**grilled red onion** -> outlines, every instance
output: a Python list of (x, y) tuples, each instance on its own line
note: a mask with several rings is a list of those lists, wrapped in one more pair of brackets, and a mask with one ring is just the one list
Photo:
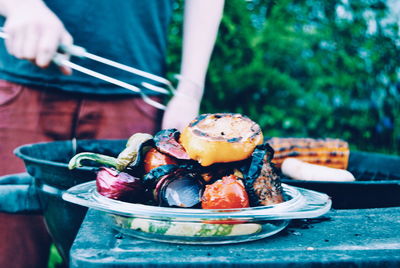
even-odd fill
[(146, 196), (146, 189), (143, 185), (140, 179), (132, 176), (127, 173), (114, 170), (116, 169), (101, 167), (97, 174), (96, 181), (97, 191), (102, 195), (109, 198), (123, 201), (127, 202), (138, 203), (144, 201)]
[(182, 160), (190, 160), (190, 158), (187, 153), (183, 147), (179, 142), (179, 140), (180, 132), (176, 129), (166, 129), (159, 131), (154, 137), (154, 141), (156, 146), (159, 151), (166, 154)]
[(157, 185), (155, 192), (155, 196), (160, 206), (175, 207), (182, 207), (186, 208), (197, 207), (201, 204), (201, 197), (204, 191), (205, 184), (202, 178), (198, 174), (185, 172), (179, 172), (179, 170), (168, 175), (160, 181), (161, 185)]

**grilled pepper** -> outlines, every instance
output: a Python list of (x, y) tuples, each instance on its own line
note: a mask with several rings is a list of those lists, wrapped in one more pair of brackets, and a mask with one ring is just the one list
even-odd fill
[(125, 170), (128, 168), (135, 169), (141, 161), (145, 153), (152, 148), (154, 143), (151, 135), (143, 133), (136, 133), (129, 138), (126, 148), (119, 154), (117, 158), (105, 155), (95, 153), (91, 152), (83, 152), (76, 155), (70, 160), (68, 165), (69, 169), (74, 169), (74, 168), (82, 166), (81, 161), (86, 159), (87, 160), (91, 160), (107, 166), (115, 168), (119, 171)]

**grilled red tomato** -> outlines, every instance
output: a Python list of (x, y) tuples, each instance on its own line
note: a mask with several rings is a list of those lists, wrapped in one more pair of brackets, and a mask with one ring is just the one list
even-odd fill
[(249, 207), (249, 199), (246, 191), (243, 185), (236, 175), (231, 175), (230, 176), (226, 176), (221, 179), (210, 185), (206, 185), (206, 188), (202, 197), (202, 209), (221, 209), (240, 208)]
[(144, 160), (144, 169), (146, 173), (147, 173), (154, 168), (165, 165), (172, 164), (177, 164), (176, 160), (169, 156), (160, 152), (157, 149), (153, 148), (146, 153)]

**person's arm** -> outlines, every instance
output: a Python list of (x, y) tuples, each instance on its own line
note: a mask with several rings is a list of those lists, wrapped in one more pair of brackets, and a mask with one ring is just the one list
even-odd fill
[[(73, 43), (72, 36), (68, 33), (63, 24), (59, 19), (45, 4), (42, 0), (0, 0), (0, 14), (6, 18), (3, 30), (8, 36), (6, 43), (7, 51), (12, 55), (20, 59), (30, 60), (40, 67), (44, 68), (49, 65), (60, 44), (69, 45)], [(60, 68), (66, 74), (70, 73), (69, 68)]]
[(176, 94), (169, 103), (163, 117), (162, 128), (176, 128), (181, 130), (191, 120), (198, 115), (200, 104), (203, 94), (204, 82), (211, 54), (214, 46), (223, 12), (224, 0), (185, 0), (185, 7), (183, 45), (181, 69), (181, 78), (178, 85)]

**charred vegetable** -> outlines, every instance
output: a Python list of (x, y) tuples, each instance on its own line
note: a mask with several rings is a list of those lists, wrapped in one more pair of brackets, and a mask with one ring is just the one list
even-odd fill
[(213, 183), (223, 177), (228, 176), (232, 174), (242, 179), (245, 176), (242, 174), (246, 173), (249, 165), (249, 161), (245, 160), (245, 161), (232, 162), (228, 163), (217, 163), (210, 166), (205, 167), (198, 165), (198, 171), (201, 175), (203, 178), (208, 184)]
[(176, 207), (185, 207), (187, 208), (199, 206), (204, 189), (205, 183), (199, 174), (194, 172), (193, 171), (182, 166), (166, 165), (154, 169), (144, 177), (145, 184), (153, 189), (153, 195), (154, 199), (158, 204), (159, 206)]
[(144, 201), (146, 194), (146, 189), (139, 178), (134, 177), (124, 172), (120, 172), (114, 169), (108, 168), (102, 168), (98, 171), (96, 179), (96, 185), (98, 193), (104, 196), (109, 198), (123, 201), (128, 202), (136, 203)]
[(202, 199), (202, 209), (221, 209), (240, 208), (249, 207), (249, 201), (247, 193), (242, 182), (234, 175), (229, 175), (231, 176), (226, 176), (221, 179), (210, 185), (207, 185), (204, 193)]
[(181, 160), (190, 160), (190, 158), (187, 153), (183, 147), (179, 142), (180, 132), (176, 129), (166, 129), (158, 132), (154, 137), (154, 139), (155, 145), (160, 152), (167, 154)]
[(271, 162), (274, 152), (267, 142), (257, 146), (252, 155), (252, 160), (246, 177), (245, 178), (245, 187), (250, 199), (250, 206), (269, 205), (283, 202), (282, 188), (279, 175)]
[(224, 113), (218, 113), (216, 114), (202, 114), (195, 118), (188, 126), (184, 128), (180, 137), (180, 141), (191, 159), (197, 160), (203, 166), (209, 166), (216, 163), (226, 163), (244, 160), (250, 157), (256, 145), (261, 144), (263, 140), (263, 135), (260, 126), (248, 118), (240, 114)]
[(129, 166), (135, 166), (138, 161), (142, 155), (152, 148), (153, 143), (152, 138), (153, 138), (150, 134), (142, 133), (138, 133), (133, 135), (128, 139), (126, 147), (117, 157), (117, 169), (122, 170)]
[(155, 148), (151, 148), (145, 155), (143, 163), (144, 165), (144, 169), (145, 173), (147, 173), (151, 171), (151, 170), (160, 166), (167, 165), (176, 165), (177, 163), (175, 159), (167, 155), (160, 152)]
[[(69, 161), (69, 169), (74, 169), (74, 168), (82, 166), (81, 161), (84, 160), (89, 160), (97, 162), (107, 166), (115, 168), (120, 171), (126, 170), (127, 169), (133, 171), (140, 169), (139, 165), (142, 161), (145, 153), (152, 148), (154, 143), (151, 135), (143, 133), (137, 133), (130, 137), (127, 143), (127, 147), (119, 154), (117, 158), (105, 155), (89, 152), (83, 152), (76, 155)], [(133, 174), (136, 172), (128, 172)]]
[[(182, 134), (176, 129), (167, 129), (159, 131), (154, 137), (148, 134), (138, 133), (130, 137), (124, 150), (116, 157), (86, 152), (75, 155), (70, 161), (69, 168), (74, 168), (80, 166), (82, 160), (91, 160), (115, 169), (101, 168), (98, 174), (98, 191), (105, 196), (116, 199), (133, 202), (137, 202), (132, 196), (124, 193), (131, 191), (142, 192), (141, 198), (149, 197), (146, 193), (153, 193), (145, 202), (161, 206), (180, 207), (201, 207), (211, 209), (218, 209), (241, 208), (250, 206), (269, 205), (283, 202), (282, 190), (279, 177), (272, 164), (273, 150), (267, 143), (261, 144), (263, 140), (263, 134), (259, 125), (243, 115), (227, 113), (204, 114), (197, 117), (183, 130)], [(135, 189), (129, 189), (130, 179)]]
[(143, 177), (143, 182), (147, 188), (151, 189), (155, 189), (156, 185), (157, 185), (159, 180), (166, 175), (167, 175), (173, 172), (179, 168), (179, 166), (177, 165), (162, 165), (164, 166), (160, 166), (153, 169)]

